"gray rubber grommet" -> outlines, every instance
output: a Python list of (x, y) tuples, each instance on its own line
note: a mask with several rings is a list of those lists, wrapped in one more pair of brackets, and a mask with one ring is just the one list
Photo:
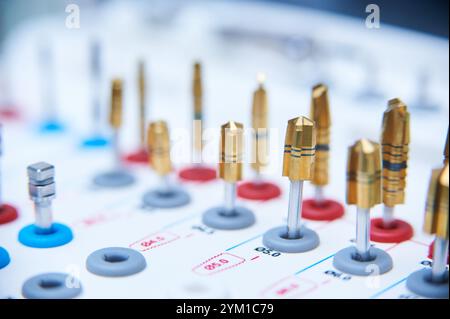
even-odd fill
[(94, 184), (101, 187), (107, 187), (111, 188), (128, 186), (135, 182), (135, 178), (131, 174), (124, 170), (115, 170), (117, 171), (112, 171), (104, 173), (97, 175), (94, 179)]
[(78, 280), (67, 274), (61, 273), (45, 273), (33, 277), (27, 280), (23, 285), (22, 290), (22, 294), (25, 298), (32, 299), (69, 299), (77, 297), (82, 291), (81, 285)]
[(237, 206), (231, 215), (226, 215), (224, 212), (227, 210), (223, 207), (218, 207), (212, 208), (208, 210), (203, 214), (202, 221), (206, 226), (217, 229), (226, 230), (234, 230), (241, 229), (249, 227), (255, 223), (255, 217), (252, 211), (246, 208)]
[(448, 299), (449, 297), (449, 273), (447, 270), (446, 278), (447, 279), (440, 283), (432, 282), (431, 279), (431, 269), (422, 269), (413, 273), (407, 278), (406, 285), (409, 290), (414, 293), (420, 296), (431, 298)]
[(309, 251), (315, 248), (319, 245), (320, 241), (318, 236), (316, 232), (310, 229), (305, 227), (301, 227), (300, 232), (302, 235), (302, 237), (298, 239), (289, 239), (286, 237), (287, 231), (287, 226), (281, 226), (268, 230), (263, 236), (263, 244), (267, 247), (281, 252), (290, 253), (299, 253)]
[(170, 191), (166, 192), (159, 190), (153, 190), (146, 193), (143, 197), (143, 202), (145, 206), (159, 208), (171, 208), (178, 207), (186, 205), (190, 202), (190, 196), (187, 192), (180, 188), (173, 187)]
[(343, 249), (338, 252), (334, 257), (333, 262), (333, 266), (337, 269), (345, 273), (360, 276), (367, 276), (386, 273), (392, 269), (393, 263), (392, 259), (389, 254), (382, 250), (374, 247), (370, 247), (369, 253), (372, 258), (368, 261), (361, 261), (354, 258), (357, 252), (355, 247), (351, 246)]
[(142, 254), (132, 249), (120, 247), (110, 247), (106, 248), (100, 249), (90, 254), (87, 259), (86, 264), (87, 269), (92, 273), (100, 276), (113, 277), (127, 276), (132, 275), (141, 271), (146, 267), (146, 261)]

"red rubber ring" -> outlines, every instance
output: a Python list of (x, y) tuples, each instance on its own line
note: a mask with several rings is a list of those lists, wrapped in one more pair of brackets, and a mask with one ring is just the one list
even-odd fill
[(371, 240), (382, 243), (398, 243), (406, 241), (412, 238), (414, 232), (412, 226), (408, 223), (404, 221), (396, 219), (393, 222), (393, 228), (384, 228), (382, 218), (376, 218), (371, 220), (370, 233)]
[(216, 179), (216, 170), (212, 168), (204, 166), (193, 166), (195, 167), (190, 167), (183, 169), (179, 172), (179, 178), (186, 181), (203, 182), (207, 182)]
[(344, 215), (345, 209), (343, 205), (336, 201), (328, 199), (323, 202), (324, 203), (319, 204), (313, 199), (308, 199), (303, 201), (302, 206), (302, 216), (306, 219), (320, 221), (331, 221), (339, 218)]
[[(433, 259), (434, 245), (434, 240), (429, 246), (428, 257), (429, 259)], [(449, 257), (448, 255), (447, 264), (449, 264), (450, 255)]]
[(276, 185), (272, 183), (268, 182), (255, 183), (253, 182), (244, 182), (238, 186), (237, 191), (238, 196), (245, 199), (254, 200), (269, 200), (280, 196), (281, 192), (280, 188)]
[(4, 204), (0, 206), (0, 225), (3, 224), (5, 224), (13, 221), (18, 218), (18, 214), (17, 209), (7, 204)]
[(125, 161), (133, 163), (148, 164), (149, 164), (149, 156), (147, 151), (142, 149), (141, 149), (136, 152), (130, 154), (125, 157)]
[(0, 118), (6, 120), (16, 120), (20, 119), (20, 115), (18, 111), (13, 107), (9, 106), (1, 106), (0, 109)]

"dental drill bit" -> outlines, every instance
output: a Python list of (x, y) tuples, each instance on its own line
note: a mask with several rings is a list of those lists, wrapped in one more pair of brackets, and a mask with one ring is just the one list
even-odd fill
[(194, 163), (202, 163), (202, 157), (203, 143), (202, 139), (203, 125), (203, 96), (202, 73), (202, 67), (200, 62), (194, 62), (194, 69), (192, 83), (193, 109), (194, 107), (193, 133), (193, 160)]
[(324, 202), (323, 188), (328, 184), (329, 180), (328, 172), (329, 160), (330, 129), (331, 123), (331, 118), (329, 108), (328, 89), (324, 84), (319, 84), (313, 87), (312, 94), (311, 109), (310, 113), (311, 119), (315, 122), (316, 134), (316, 152), (313, 175), (311, 182), (315, 187), (315, 201), (319, 204)]
[(312, 179), (316, 145), (316, 135), (314, 123), (309, 118), (301, 116), (288, 121), (285, 138), (285, 143), (283, 159), (283, 175), (289, 178), (290, 182), (289, 201), (288, 205), (287, 224), (279, 227), (272, 228), (265, 232), (263, 236), (263, 244), (267, 247), (281, 252), (292, 253), (302, 253), (313, 250), (321, 243), (318, 235), (314, 230), (310, 229), (305, 225), (301, 225), (302, 209), (302, 202), (303, 181)]
[(267, 94), (264, 85), (265, 79), (265, 75), (259, 72), (257, 79), (259, 84), (253, 95), (252, 116), (253, 138), (253, 144), (252, 151), (254, 152), (251, 165), (252, 169), (256, 172), (257, 180), (259, 180), (262, 168), (266, 166), (268, 162), (268, 107)]
[(219, 176), (225, 181), (225, 207), (226, 209), (225, 214), (233, 214), (236, 198), (236, 183), (242, 179), (242, 166), (244, 142), (243, 131), (243, 124), (231, 121), (221, 126), (220, 162), (219, 165)]
[(356, 248), (359, 260), (366, 261), (370, 259), (369, 251), (370, 247), (370, 218), (369, 220), (370, 209), (381, 202), (381, 173), (380, 144), (362, 138), (349, 148), (347, 174), (347, 204), (357, 206), (356, 239)]
[(185, 190), (174, 183), (170, 180), (170, 176), (173, 169), (170, 152), (171, 150), (169, 129), (166, 121), (158, 121), (152, 122), (148, 125), (147, 136), (147, 141), (149, 153), (149, 164), (160, 178), (160, 183), (153, 189), (145, 193), (143, 197), (143, 201), (144, 207), (165, 209), (179, 207), (186, 205), (190, 202), (190, 196)]
[(424, 227), (424, 231), (429, 234), (434, 234), (436, 238), (434, 245), (433, 262), (431, 276), (431, 280), (436, 283), (443, 282), (448, 272), (446, 266), (448, 257), (449, 219), (449, 212), (448, 208), (449, 198), (449, 168), (448, 163), (441, 169), (434, 169), (429, 184), (425, 215)]
[(122, 80), (118, 79), (114, 79), (112, 82), (111, 91), (111, 97), (110, 120), (110, 124), (113, 130), (113, 149), (115, 157), (116, 167), (121, 165), (120, 153), (119, 140), (119, 133), (122, 123), (122, 112), (123, 107), (122, 103), (123, 85)]
[(383, 201), (384, 205), (383, 216), (383, 227), (387, 229), (392, 227), (394, 219), (394, 206), (400, 204), (404, 204), (406, 182), (408, 153), (409, 149), (410, 135), (409, 121), (410, 116), (406, 106), (400, 99), (396, 98), (388, 101), (388, 107), (383, 116), (382, 135), (381, 139), (383, 162)]
[(139, 117), (140, 139), (140, 145), (142, 150), (146, 149), (146, 140), (145, 142), (146, 134), (146, 115), (147, 117), (146, 110), (146, 86), (145, 65), (145, 61), (139, 61), (138, 68), (138, 82), (139, 104)]
[(444, 150), (444, 165), (449, 163), (449, 134), (447, 131), (447, 135), (446, 144)]
[(148, 144), (148, 148), (150, 152), (150, 159), (149, 163), (154, 170), (161, 178), (162, 182), (161, 186), (162, 190), (167, 191), (170, 187), (170, 185), (168, 177), (172, 170), (172, 164), (170, 154), (170, 142), (169, 133), (167, 125), (165, 121), (157, 121), (149, 124), (148, 129), (148, 134), (147, 138)]
[(303, 182), (312, 178), (316, 144), (316, 138), (314, 122), (303, 116), (289, 120), (285, 138), (285, 150), (283, 164), (283, 176), (287, 176), (290, 181), (289, 203), (288, 210), (287, 233), (287, 237), (291, 239), (295, 239), (300, 237), (302, 196), (303, 188)]

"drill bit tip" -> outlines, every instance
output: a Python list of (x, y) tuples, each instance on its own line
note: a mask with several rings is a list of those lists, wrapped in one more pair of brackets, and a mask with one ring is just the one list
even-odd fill
[(434, 169), (430, 179), (426, 204), (424, 227), (424, 231), (430, 234), (436, 234), (436, 236), (448, 240), (448, 230), (449, 222), (448, 218), (449, 214), (448, 206), (449, 196), (449, 166), (447, 163), (442, 169)]
[(379, 144), (366, 139), (361, 139), (349, 148), (347, 168), (347, 203), (356, 205), (357, 207), (367, 209), (372, 207), (381, 202), (381, 163), (380, 146)]
[(256, 76), (257, 81), (260, 86), (263, 86), (266, 80), (266, 76), (265, 73), (262, 72), (258, 72)]

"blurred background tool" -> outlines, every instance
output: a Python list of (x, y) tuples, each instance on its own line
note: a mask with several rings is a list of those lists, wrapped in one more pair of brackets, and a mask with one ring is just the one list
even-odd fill
[(324, 193), (324, 189), (329, 183), (329, 165), (331, 117), (329, 104), (328, 89), (324, 84), (318, 84), (313, 87), (312, 91), (310, 115), (315, 124), (316, 132), (316, 153), (313, 172), (313, 176), (311, 182), (314, 186), (315, 190), (315, 195), (313, 199), (308, 199), (303, 202), (302, 216), (306, 219), (327, 221), (325, 220), (333, 220), (342, 217), (345, 210), (342, 204), (334, 200), (327, 198)]
[(137, 163), (148, 164), (149, 162), (148, 148), (146, 142), (146, 136), (147, 114), (147, 86), (145, 62), (141, 59), (138, 64), (138, 74), (137, 79), (139, 114), (138, 122), (139, 132), (139, 146), (138, 150), (126, 156), (124, 159), (132, 163)]
[[(3, 128), (0, 123), (0, 225), (8, 223), (13, 221), (18, 218), (18, 213), (17, 209), (13, 206), (4, 202), (3, 195), (3, 189), (4, 185), (3, 182), (4, 178), (3, 177), (3, 167), (2, 163), (3, 153)], [(1, 260), (0, 263), (1, 266)]]
[(246, 199), (255, 200), (268, 200), (279, 197), (281, 193), (280, 188), (275, 184), (264, 179), (263, 174), (264, 169), (269, 163), (270, 154), (269, 135), (269, 120), (268, 99), (264, 83), (265, 81), (265, 75), (259, 72), (257, 76), (258, 86), (253, 94), (252, 117), (252, 146), (251, 150), (252, 154), (251, 163), (251, 167), (254, 173), (253, 181), (241, 183), (238, 187), (237, 192), (238, 196)]
[(89, 148), (103, 147), (108, 145), (108, 141), (103, 132), (103, 124), (102, 117), (103, 113), (102, 108), (102, 95), (103, 89), (102, 81), (103, 83), (102, 70), (102, 53), (101, 44), (98, 39), (93, 39), (90, 45), (89, 51), (90, 57), (90, 83), (90, 92), (92, 104), (91, 105), (92, 109), (91, 114), (92, 120), (92, 124), (90, 136), (83, 141), (82, 145)]
[(110, 125), (113, 131), (112, 146), (112, 153), (114, 162), (113, 167), (110, 171), (97, 175), (94, 179), (94, 184), (101, 187), (122, 187), (132, 185), (135, 181), (134, 176), (127, 170), (123, 167), (122, 163), (120, 143), (120, 134), (122, 126), (123, 108), (123, 81), (117, 78), (112, 80), (111, 87), (110, 116)]
[(206, 182), (216, 179), (216, 170), (207, 166), (203, 161), (203, 150), (204, 146), (203, 139), (203, 130), (206, 126), (204, 112), (203, 82), (202, 77), (202, 64), (199, 62), (195, 62), (193, 66), (192, 87), (192, 95), (193, 113), (191, 138), (192, 166), (183, 169), (179, 172), (179, 176), (183, 181)]

